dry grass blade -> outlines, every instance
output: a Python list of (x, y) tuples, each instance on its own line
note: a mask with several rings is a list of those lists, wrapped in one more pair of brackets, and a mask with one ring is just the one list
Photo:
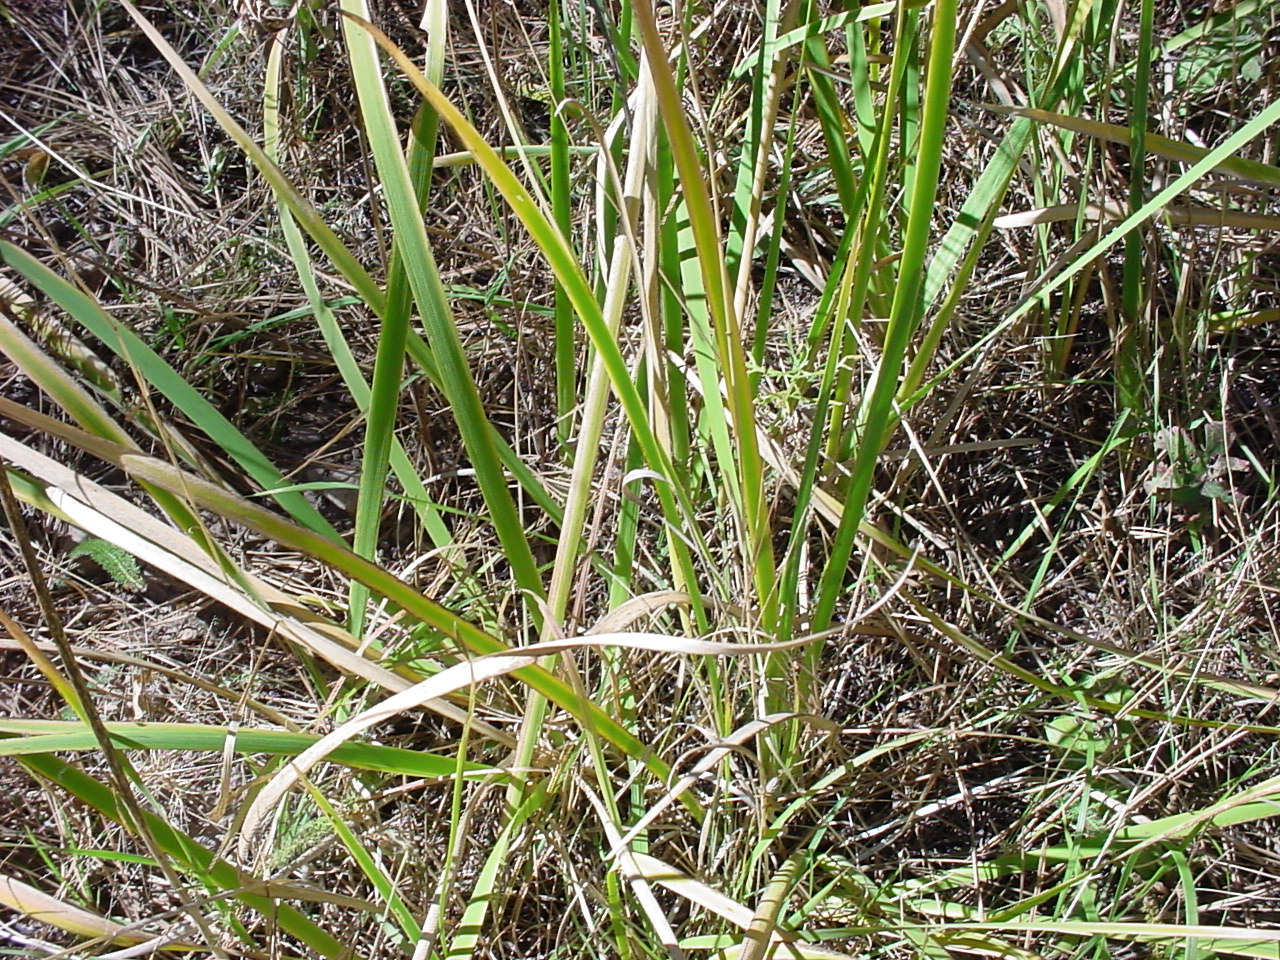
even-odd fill
[(259, 845), (266, 818), (289, 790), (336, 747), (370, 727), (454, 692), (535, 665), (545, 657), (585, 648), (618, 648), (692, 656), (742, 656), (795, 649), (813, 641), (809, 638), (782, 643), (747, 644), (706, 641), (643, 633), (610, 633), (531, 644), (516, 651), (490, 654), (457, 664), (393, 696), (345, 722), (283, 768), (255, 798), (243, 820), (243, 830), (239, 846), (241, 858), (248, 862)]
[[(697, 906), (729, 921), (744, 931), (750, 929), (754, 915), (750, 909), (734, 901), (704, 882), (691, 877), (662, 861), (646, 854), (635, 853), (631, 855), (641, 877), (648, 882), (660, 885)], [(793, 960), (851, 960), (851, 955), (817, 944), (804, 942), (793, 934), (776, 931), (765, 956)], [(728, 957), (743, 957), (746, 946), (740, 944), (725, 952)]]
[[(1173, 224), (1253, 230), (1280, 230), (1280, 216), (1253, 213), (1199, 205), (1172, 205), (1164, 209), (1162, 216)], [(1003, 215), (993, 220), (993, 225), (1000, 229), (1011, 229), (1049, 223), (1082, 220), (1097, 220), (1118, 221), (1123, 219), (1128, 213), (1116, 206), (1062, 204)]]
[[(386, 690), (399, 691), (409, 688), (414, 681), (385, 668), (360, 651), (361, 645), (337, 625), (311, 612), (298, 600), (239, 569), (229, 572), (213, 562), (188, 538), (106, 490), (14, 440), (0, 434), (0, 455), (49, 485), (44, 492), (55, 511), (75, 525), (127, 551), (163, 573), (171, 575), (269, 630), (297, 643), (346, 673), (363, 678)], [(449, 702), (437, 702), (423, 705), (500, 743), (512, 744), (511, 737)]]
[(177, 936), (158, 936), (142, 932), (131, 926), (115, 922), (52, 896), (12, 877), (0, 875), (0, 902), (21, 915), (39, 923), (47, 924), (99, 943), (135, 947), (146, 944), (144, 951), (129, 951), (128, 956), (144, 956), (160, 950), (201, 951), (207, 948)]
[[(1026, 107), (1006, 108), (991, 106), (992, 110), (1026, 118), (1115, 143), (1130, 145), (1132, 138), (1130, 128), (1082, 117), (1070, 116), (1045, 110)], [(1211, 167), (1213, 172), (1230, 176), (1242, 182), (1273, 186), (1280, 185), (1280, 167), (1232, 156), (1221, 160)], [(1144, 148), (1151, 153), (1173, 160), (1189, 163), (1198, 163), (1211, 153), (1208, 149), (1148, 132), (1144, 137)]]
[(691, 602), (691, 596), (680, 591), (655, 591), (629, 599), (607, 613), (586, 632), (591, 635), (615, 633), (625, 630), (639, 620), (672, 606), (686, 605)]
[(83, 711), (78, 694), (69, 680), (46, 654), (57, 650), (51, 643), (43, 647), (31, 638), (27, 632), (4, 611), (0, 611), (0, 627), (4, 628), (17, 646), (37, 667), (41, 673), (67, 704), (80, 715)]
[(652, 825), (687, 790), (720, 764), (737, 748), (750, 741), (759, 734), (778, 724), (795, 720), (800, 721), (818, 730), (831, 734), (838, 733), (838, 728), (825, 718), (811, 714), (775, 713), (753, 720), (737, 729), (709, 748), (704, 756), (639, 817), (609, 852), (611, 856), (617, 856)]
[[(190, 672), (163, 665), (147, 659), (113, 651), (105, 651), (83, 646), (74, 646), (73, 651), (77, 657), (87, 661), (99, 661), (135, 668), (141, 673), (166, 677), (180, 684), (190, 686), (213, 694), (228, 704), (242, 705), (267, 721), (284, 729), (297, 730), (299, 725), (283, 712), (240, 691), (207, 680)], [(29, 649), (34, 648), (40, 655), (55, 652), (54, 644), (37, 641), (21, 641), (14, 629), (15, 624), (6, 623), (0, 618), (0, 623), (15, 639), (6, 640), (0, 637), (0, 650), (19, 650), (30, 655)]]
[(598, 794), (586, 783), (580, 785), (596, 813), (607, 838), (614, 849), (620, 849), (618, 860), (620, 871), (632, 887), (641, 910), (658, 937), (670, 960), (683, 960), (685, 955), (679, 944), (677, 936), (655, 895), (650, 884), (644, 878), (631, 850), (622, 845), (616, 825)]

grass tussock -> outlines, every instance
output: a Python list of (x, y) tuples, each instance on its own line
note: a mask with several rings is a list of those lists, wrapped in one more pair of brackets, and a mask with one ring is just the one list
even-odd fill
[(1280, 957), (1274, 817), (1280, 800), (1274, 588), (1280, 557), (1276, 226), (1277, 12), (1265, 3), (903, 3), (403, 2), (202, 3), (0, 2), (0, 485), (0, 852), (0, 949), (13, 956), (482, 957)]

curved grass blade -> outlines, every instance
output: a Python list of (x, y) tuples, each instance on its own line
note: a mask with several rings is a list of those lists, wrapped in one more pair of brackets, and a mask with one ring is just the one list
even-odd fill
[(294, 762), (282, 769), (257, 796), (245, 818), (241, 846), (242, 852), (250, 849), (256, 832), (264, 823), (270, 811), (290, 789), (333, 749), (369, 727), (387, 720), (428, 700), (439, 698), (490, 679), (520, 672), (547, 656), (591, 648), (624, 648), (671, 654), (707, 656), (747, 656), (793, 649), (811, 642), (812, 638), (776, 643), (727, 643), (685, 639), (656, 634), (623, 632), (612, 634), (593, 634), (562, 640), (546, 641), (487, 655), (457, 664), (370, 708), (352, 718), (318, 741)]
[[(185, 474), (168, 463), (117, 449), (87, 437), (89, 451), (117, 465), (131, 475), (188, 497), (197, 505), (238, 522), (273, 540), (323, 561), (336, 570), (357, 579), (413, 617), (475, 654), (507, 652), (506, 644), (428, 598), (393, 575), (340, 545), (204, 480)], [(647, 745), (594, 703), (582, 700), (570, 685), (539, 667), (528, 667), (514, 672), (514, 676), (555, 702), (629, 756), (642, 760), (656, 777), (665, 780), (668, 772), (667, 763), (652, 755)]]
[(189, 941), (152, 936), (140, 930), (134, 925), (124, 925), (59, 899), (15, 878), (0, 875), (0, 903), (38, 923), (46, 924), (84, 938), (91, 938), (100, 942), (131, 947), (147, 944), (156, 949), (187, 951), (203, 951), (207, 948)]

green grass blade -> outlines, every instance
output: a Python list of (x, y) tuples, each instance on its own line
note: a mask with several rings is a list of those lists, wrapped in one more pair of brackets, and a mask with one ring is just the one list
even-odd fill
[[(236, 521), (288, 547), (307, 554), (356, 579), (416, 619), (458, 644), (462, 648), (477, 654), (504, 652), (508, 645), (421, 594), (389, 572), (346, 548), (249, 502), (217, 486), (180, 471), (170, 465), (154, 459), (112, 449), (103, 443), (90, 451), (109, 459), (132, 475), (166, 489), (181, 491), (199, 506)], [(526, 667), (511, 674), (588, 725), (625, 754), (642, 759), (657, 778), (664, 779), (668, 769), (665, 762), (653, 756), (647, 744), (590, 701), (584, 702), (569, 684), (538, 667)]]
[[(369, 409), (371, 391), (332, 311), (321, 295), (301, 231), (288, 207), (277, 199), (277, 213), (289, 253), (329, 353), (358, 409), (363, 413)], [(391, 467), (434, 545), (441, 548), (452, 542), (451, 535), (402, 445), (393, 435), (389, 454)], [(264, 151), (273, 162), (278, 159), (280, 73), (283, 47), (278, 37), (269, 48), (264, 101)]]
[[(284, 478), (271, 462), (225, 417), (138, 336), (111, 317), (96, 301), (53, 273), (28, 254), (7, 242), (0, 241), (0, 257), (39, 288), (131, 367), (144, 382), (154, 387), (198, 426), (266, 492), (285, 486)], [(300, 493), (273, 493), (273, 499), (302, 524), (335, 541), (341, 539), (336, 531)]]
[(847, 573), (847, 567), (874, 477), (875, 466), (886, 439), (903, 361), (920, 316), (920, 298), (949, 108), (952, 58), (956, 36), (957, 6), (955, 0), (939, 0), (934, 5), (926, 91), (912, 201), (901, 258), (898, 283), (884, 339), (882, 354), (860, 421), (862, 434), (841, 522), (819, 584), (812, 629), (823, 630), (830, 626)]
[[(223, 108), (156, 29), (139, 14), (128, 0), (121, 1), (143, 31), (219, 124), (245, 153), (268, 182), (280, 201), (284, 204), (367, 305), (380, 317), (388, 312), (387, 300), (383, 291), (323, 220), (312, 204), (306, 200), (244, 130)], [(554, 518), (553, 504), (540, 484), (490, 426), (489, 435), (507, 469), (515, 475), (534, 500)], [(417, 333), (409, 332), (409, 353), (437, 385), (441, 384), (440, 371)]]
[(742, 549), (747, 568), (753, 572), (756, 602), (760, 605), (759, 615), (767, 630), (776, 622), (776, 566), (773, 555), (763, 459), (758, 448), (752, 380), (747, 373), (745, 339), (732, 301), (724, 248), (707, 185), (708, 177), (699, 158), (649, 0), (637, 0), (632, 4), (654, 81), (659, 112), (663, 120), (678, 174), (706, 299), (707, 314), (712, 330), (717, 375), (708, 382), (704, 374), (704, 400), (718, 399), (722, 377), (733, 434), (719, 427), (712, 437), (723, 474), (730, 481), (726, 490), (739, 516)]
[[(410, 289), (422, 315), (440, 375), (439, 383), (447, 398), (473, 466), (493, 524), (518, 587), (533, 597), (544, 596), (544, 587), (493, 441), (490, 426), (432, 255), (417, 198), (382, 81), (375, 38), (366, 25), (368, 12), (363, 0), (343, 0), (344, 29), (367, 134), (395, 233), (396, 244), (406, 270)], [(381, 517), (386, 456), (394, 426), (408, 332), (407, 316), (384, 317), (375, 366), (360, 502)], [(377, 536), (376, 522), (369, 516), (360, 543), (362, 555), (372, 556)], [(536, 604), (528, 608), (533, 621), (542, 622)], [(352, 609), (353, 617), (361, 617), (360, 609)]]
[(121, 0), (122, 5), (195, 96), (246, 155), (266, 180), (282, 203), (286, 204), (297, 220), (363, 300), (380, 317), (386, 309), (384, 292), (324, 221), (316, 209), (293, 185), (278, 167), (218, 102), (202, 81), (190, 69), (173, 48), (147, 19), (141, 15), (129, 0)]
[(1033, 125), (1026, 121), (1015, 122), (1003, 138), (995, 155), (979, 177), (956, 219), (943, 237), (927, 269), (922, 294), (924, 306), (930, 307), (944, 289), (949, 289), (948, 295), (936, 313), (903, 379), (898, 399), (901, 408), (906, 409), (929, 369), (948, 324), (965, 291), (1013, 176), (1031, 140)]
[[(344, 20), (344, 32), (353, 81), (360, 105), (360, 114), (395, 234), (396, 266), (404, 267), (409, 289), (422, 284), (421, 270), (435, 271), (428, 255), (422, 254), (426, 241), (418, 195), (404, 157), (382, 79), (376, 48), (369, 41), (367, 35)], [(408, 296), (397, 296), (394, 284), (387, 297), (388, 309), (381, 319), (368, 402), (353, 539), (353, 550), (366, 559), (376, 560), (385, 496), (385, 484), (399, 404), (410, 318)], [(349, 628), (356, 637), (362, 635), (368, 597), (367, 589), (357, 581), (352, 581), (349, 605)], [(366, 17), (370, 15), (363, 0), (347, 0), (341, 9)], [(424, 312), (427, 303), (419, 299)]]
[[(1028, 119), (1063, 130), (1082, 134), (1098, 140), (1114, 143), (1132, 148), (1134, 140), (1131, 128), (1084, 117), (1031, 107), (1009, 108), (990, 106), (994, 112)], [(1280, 166), (1227, 154), (1211, 168), (1214, 173), (1250, 183), (1268, 186), (1280, 186)], [(1175, 140), (1147, 130), (1143, 136), (1144, 152), (1181, 163), (1193, 164), (1203, 159), (1210, 151), (1182, 140)]]
[(361, 872), (378, 893), (390, 916), (394, 917), (403, 935), (406, 945), (416, 943), (421, 936), (422, 931), (409, 906), (397, 891), (395, 882), (386, 872), (360, 839), (357, 833), (321, 791), (308, 781), (304, 783), (309, 794), (336, 835), (357, 865)]
[(1004, 317), (1000, 326), (1006, 328), (1020, 319), (1036, 305), (1045, 302), (1047, 298), (1105, 252), (1150, 218), (1157, 215), (1169, 202), (1187, 190), (1226, 159), (1280, 120), (1280, 99), (1269, 104), (1195, 164), (1153, 196), (1142, 206), (1062, 269), (1057, 275), (1030, 293)]
[[(502, 465), (533, 503), (537, 505), (553, 523), (561, 524), (562, 508), (549, 492), (541, 481), (520, 456), (501, 435), (493, 424), (488, 423), (488, 432)], [(416, 364), (433, 383), (439, 383), (440, 371), (425, 339), (415, 331), (410, 331), (407, 348), (410, 359)]]
[[(543, 214), (537, 202), (461, 113), (421, 73), (406, 56), (369, 23), (364, 25), (451, 128), (476, 159), (543, 252), (571, 301), (593, 344), (601, 356), (611, 382), (650, 468), (666, 481), (655, 483), (655, 490), (662, 505), (664, 516), (675, 530), (685, 533), (683, 519), (694, 514), (671, 460), (654, 435), (648, 411), (631, 376), (630, 369), (604, 319), (602, 311), (567, 240)], [(672, 550), (682, 577), (692, 590), (696, 581), (686, 550), (673, 538)]]
[[(297, 756), (320, 739), (317, 735), (296, 732), (242, 727), (234, 730), (225, 726), (199, 724), (109, 722), (104, 725), (119, 750), (163, 750), (205, 752), (222, 752), (231, 737), (236, 753)], [(456, 758), (376, 744), (349, 742), (336, 747), (327, 760), (350, 768), (437, 779), (449, 779), (458, 773)], [(0, 734), (14, 735), (0, 740), (0, 756), (27, 756), (58, 752), (80, 752), (100, 749), (92, 730), (83, 722), (14, 719), (0, 721)], [(467, 763), (463, 769), (469, 774), (501, 774), (500, 769)]]
[(548, 781), (543, 780), (511, 811), (501, 832), (494, 843), (477, 877), (466, 906), (444, 956), (446, 960), (461, 960), (475, 956), (485, 922), (492, 909), (494, 900), (501, 889), (500, 872), (507, 862), (509, 850), (520, 828), (547, 800)]

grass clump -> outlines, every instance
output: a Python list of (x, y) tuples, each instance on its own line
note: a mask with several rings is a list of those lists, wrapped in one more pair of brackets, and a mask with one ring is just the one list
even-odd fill
[[(1265, 61), (1276, 14), (1266, 5), (876, 3), (859, 6), (535, 2), (375, 7), (358, 0), (223, 12), (216, 5), (11, 3), (3, 99), (15, 137), (0, 148), (9, 195), (0, 222), (7, 579), (3, 604), (10, 703), (0, 722), (11, 827), (0, 884), (7, 941), (20, 951), (203, 950), (226, 956), (623, 957), (1280, 955), (1271, 845), (1277, 781), (1272, 593), (1276, 553), (1274, 386), (1271, 133), (1280, 109)], [(122, 570), (146, 565), (146, 592), (78, 579), (61, 561), (69, 527)]]

